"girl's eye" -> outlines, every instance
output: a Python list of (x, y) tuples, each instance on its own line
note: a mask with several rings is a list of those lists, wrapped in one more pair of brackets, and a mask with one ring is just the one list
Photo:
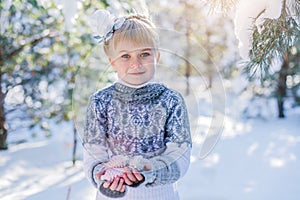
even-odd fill
[(143, 53), (142, 52), (140, 56), (142, 57), (146, 57), (151, 55), (150, 54), (149, 52), (144, 52)]
[(131, 57), (127, 54), (125, 54), (120, 57), (126, 59), (127, 59)]

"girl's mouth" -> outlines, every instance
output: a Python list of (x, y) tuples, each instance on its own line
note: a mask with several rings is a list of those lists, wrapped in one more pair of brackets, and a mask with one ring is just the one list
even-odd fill
[(132, 72), (128, 74), (132, 75), (141, 75), (145, 73), (146, 72)]

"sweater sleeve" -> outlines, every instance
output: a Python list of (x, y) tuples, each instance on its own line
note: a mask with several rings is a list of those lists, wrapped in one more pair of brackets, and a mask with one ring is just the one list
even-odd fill
[(187, 110), (183, 99), (181, 95), (177, 93), (176, 98), (172, 98), (170, 104), (170, 113), (167, 119), (166, 128), (165, 126), (166, 136), (165, 140), (166, 144), (166, 150), (161, 154), (152, 158), (150, 158), (149, 162), (151, 165), (151, 171), (144, 171), (143, 174), (145, 176), (145, 180), (144, 184), (149, 187), (150, 186), (161, 185), (175, 182), (185, 175), (188, 169), (190, 162), (191, 140), (189, 123)]
[(124, 193), (113, 191), (108, 188), (103, 188), (103, 183), (104, 181), (97, 177), (97, 174), (103, 171), (110, 157), (109, 155), (108, 146), (106, 139), (106, 121), (105, 112), (103, 112), (103, 105), (92, 96), (90, 99), (87, 109), (83, 140), (83, 156), (84, 170), (87, 178), (100, 192), (106, 196), (114, 198), (124, 196), (125, 192)]

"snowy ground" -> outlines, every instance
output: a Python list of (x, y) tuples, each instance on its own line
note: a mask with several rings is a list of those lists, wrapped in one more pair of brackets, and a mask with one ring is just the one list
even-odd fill
[[(287, 199), (292, 200), (297, 200), (300, 196), (300, 191), (299, 187), (300, 181), (300, 162), (299, 158), (300, 152), (300, 113), (298, 109), (298, 112), (291, 113), (287, 119), (277, 119), (275, 118), (271, 120), (253, 119), (243, 123), (237, 122), (239, 130), (224, 130), (229, 131), (238, 132), (238, 134), (220, 140), (211, 154), (205, 160), (200, 160), (196, 158), (198, 151), (196, 146), (193, 151), (195, 159), (190, 168), (185, 178), (179, 182), (179, 188), (182, 192), (182, 199), (189, 200), (256, 200), (264, 200), (268, 199), (277, 200)], [(231, 121), (225, 121), (225, 125)]]
[[(224, 130), (221, 138), (211, 154), (203, 160), (199, 159), (201, 144), (195, 141), (192, 153), (190, 169), (184, 178), (178, 182), (178, 187), (182, 200), (264, 200), (268, 199), (277, 200), (287, 199), (292, 200), (298, 200), (300, 196), (300, 191), (299, 187), (300, 181), (300, 109), (288, 109), (286, 119), (278, 119), (274, 117), (248, 119), (239, 117), (233, 112), (228, 112), (234, 105), (227, 104)], [(10, 144), (9, 150), (0, 152), (0, 196), (2, 200), (19, 200), (23, 199), (34, 200), (61, 200), (65, 199), (76, 200), (94, 200), (95, 191), (84, 177), (82, 166), (81, 147), (78, 152), (79, 158), (74, 168), (71, 162), (72, 140), (71, 127), (64, 125), (55, 128), (59, 133), (46, 140), (41, 136), (35, 139), (27, 137), (28, 143)], [(200, 116), (200, 123), (209, 124), (209, 116)], [(11, 136), (9, 140), (13, 142), (15, 138)]]

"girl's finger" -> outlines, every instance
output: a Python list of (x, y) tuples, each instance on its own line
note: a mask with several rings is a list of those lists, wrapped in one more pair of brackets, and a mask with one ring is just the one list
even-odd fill
[(110, 187), (110, 188), (112, 191), (116, 190), (117, 187), (120, 179), (121, 178), (118, 177), (114, 178), (114, 179)]
[(125, 172), (130, 181), (134, 182), (138, 181), (137, 180), (133, 173), (127, 168), (125, 168)]
[(111, 183), (107, 181), (103, 183), (103, 187), (106, 188), (108, 188), (109, 187)]
[(138, 181), (142, 181), (144, 179), (143, 175), (139, 173), (136, 169), (134, 169), (132, 170), (133, 174)]
[(127, 185), (123, 185), (120, 191), (121, 192), (125, 192), (126, 186)]
[(100, 179), (102, 175), (106, 174), (105, 173), (105, 170), (102, 171), (96, 174), (96, 177)]
[(122, 188), (124, 183), (124, 179), (122, 178), (120, 178), (119, 183), (116, 189), (116, 191), (119, 191), (120, 192)]
[(131, 185), (134, 183), (127, 177), (127, 173), (124, 173), (122, 177), (124, 180), (124, 181), (127, 185)]

